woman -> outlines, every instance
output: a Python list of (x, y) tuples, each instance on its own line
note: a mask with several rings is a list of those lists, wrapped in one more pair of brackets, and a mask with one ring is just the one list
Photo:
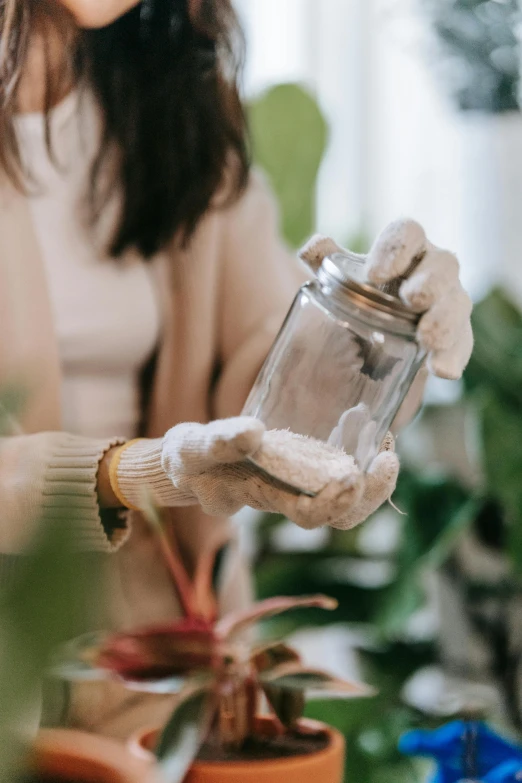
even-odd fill
[[(237, 90), (236, 23), (227, 0), (5, 0), (0, 5), (0, 165), (2, 169), (0, 219), (0, 383), (24, 383), (29, 392), (27, 405), (0, 447), (0, 551), (11, 555), (21, 552), (53, 509), (76, 503), (75, 528), (82, 548), (107, 554), (107, 587), (100, 627), (124, 628), (175, 617), (179, 609), (154, 538), (140, 516), (144, 485), (167, 510), (170, 532), (189, 572), (197, 580), (207, 553), (226, 548), (233, 538), (226, 516), (245, 505), (283, 513), (305, 527), (328, 523), (343, 528), (361, 521), (393, 493), (399, 463), (392, 452), (381, 453), (366, 476), (355, 472), (340, 483), (332, 481), (315, 500), (291, 496), (246, 469), (243, 460), (263, 442), (261, 425), (237, 416), (299, 284), (307, 276), (278, 240), (273, 202), (261, 179), (249, 171), (245, 125)], [(459, 377), (471, 353), (470, 304), (459, 283), (455, 257), (428, 245), (419, 225), (404, 221), (389, 228), (374, 245), (368, 272), (375, 281), (397, 277), (425, 250), (424, 261), (402, 290), (405, 300), (424, 312), (420, 335), (430, 353), (431, 369), (447, 377)], [(144, 702), (116, 688), (88, 686), (70, 693), (66, 722), (121, 737), (144, 721)], [(248, 582), (240, 561), (230, 553), (220, 596), (220, 610), (248, 599)], [(328, 240), (313, 240), (303, 254), (312, 267), (332, 247)], [(159, 721), (170, 705), (153, 702), (154, 720)]]

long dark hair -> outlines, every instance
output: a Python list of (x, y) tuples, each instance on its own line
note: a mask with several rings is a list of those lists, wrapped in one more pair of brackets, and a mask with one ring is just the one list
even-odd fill
[[(237, 198), (247, 183), (249, 164), (246, 125), (237, 83), (243, 52), (241, 32), (229, 0), (200, 0), (195, 19), (189, 13), (188, 0), (145, 0), (106, 28), (80, 31), (75, 37), (73, 69), (76, 80), (88, 83), (100, 103), (104, 119), (104, 135), (92, 171), (90, 197), (93, 219), (98, 217), (116, 187), (120, 190), (122, 203), (119, 221), (110, 246), (111, 255), (118, 256), (132, 247), (148, 258), (176, 238), (181, 243), (188, 242), (200, 220), (221, 191), (220, 204)], [(16, 110), (16, 86), (27, 55), (29, 38), (35, 26), (43, 23), (33, 6), (47, 7), (46, 21), (56, 26), (57, 11), (52, 3), (41, 0), (0, 0), (0, 166), (15, 184), (24, 186), (24, 174), (13, 128), (13, 116)], [(45, 99), (50, 107), (59, 85), (49, 75)]]

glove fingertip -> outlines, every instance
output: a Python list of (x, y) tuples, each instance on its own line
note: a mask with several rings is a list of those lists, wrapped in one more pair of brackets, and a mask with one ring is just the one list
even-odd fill
[(410, 265), (413, 258), (426, 249), (426, 237), (423, 227), (415, 220), (404, 218), (391, 223), (383, 230), (374, 243), (367, 257), (367, 275), (370, 282), (376, 284), (382, 284), (405, 273)]
[(216, 463), (231, 463), (238, 462), (255, 453), (261, 445), (265, 429), (264, 425), (260, 420), (249, 417), (240, 417), (234, 420), (230, 420), (229, 431), (217, 437), (212, 444), (209, 454)]
[(311, 237), (299, 252), (299, 258), (309, 266), (312, 270), (316, 271), (319, 267), (326, 256), (343, 251), (332, 238), (317, 234)]
[(437, 352), (429, 355), (427, 366), (430, 372), (437, 377), (446, 380), (457, 381), (461, 379), (463, 371), (456, 363), (437, 356)]
[(393, 451), (382, 451), (373, 461), (368, 471), (368, 473), (373, 479), (386, 484), (393, 484), (397, 479), (400, 467), (400, 462), (397, 454)]

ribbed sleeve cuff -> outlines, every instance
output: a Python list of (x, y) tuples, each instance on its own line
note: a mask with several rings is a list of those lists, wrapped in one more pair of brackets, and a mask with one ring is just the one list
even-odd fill
[(147, 495), (160, 507), (167, 507), (174, 504), (179, 506), (180, 494), (162, 468), (161, 461), (163, 439), (143, 439), (133, 443), (122, 452), (117, 469), (117, 478), (118, 488), (122, 496), (131, 508), (142, 508)]
[(130, 531), (128, 523), (124, 521), (123, 526), (108, 530), (104, 526), (101, 518), (96, 489), (99, 464), (104, 454), (114, 446), (122, 444), (124, 440), (117, 438), (101, 441), (66, 434), (57, 440), (50, 456), (44, 478), (42, 513), (44, 520), (61, 520), (70, 518), (77, 530), (78, 549), (110, 553), (119, 549), (129, 536)]

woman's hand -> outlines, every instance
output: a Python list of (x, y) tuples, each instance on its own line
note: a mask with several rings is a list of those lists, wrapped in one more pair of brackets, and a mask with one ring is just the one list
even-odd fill
[[(399, 465), (390, 440), (364, 475), (354, 464), (350, 464), (345, 475), (328, 478), (328, 469), (323, 487), (314, 498), (293, 494), (258, 470), (247, 460), (262, 449), (265, 431), (261, 422), (248, 416), (212, 422), (208, 424), (186, 423), (172, 428), (162, 441), (138, 441), (122, 451), (112, 473), (116, 475), (115, 493), (128, 507), (141, 508), (144, 499), (143, 490), (147, 486), (158, 504), (168, 506), (199, 504), (209, 515), (231, 515), (246, 505), (262, 511), (283, 514), (301, 527), (312, 528), (327, 525), (341, 529), (351, 528), (365, 519), (390, 497), (395, 487)], [(286, 458), (290, 470), (294, 458), (291, 451)]]
[[(399, 291), (399, 297), (414, 311), (423, 314), (419, 321), (418, 340), (428, 353), (428, 369), (439, 377), (456, 380), (460, 378), (470, 358), (473, 346), (473, 338), (470, 319), (472, 307), (471, 300), (460, 284), (458, 259), (451, 252), (437, 248), (427, 240), (424, 230), (416, 221), (404, 219), (389, 224), (376, 240), (366, 259), (366, 275), (369, 282), (378, 286), (400, 277), (407, 276)], [(334, 252), (346, 252), (330, 239), (317, 236), (311, 239), (301, 252), (301, 256), (313, 269), (317, 269), (324, 257)]]

